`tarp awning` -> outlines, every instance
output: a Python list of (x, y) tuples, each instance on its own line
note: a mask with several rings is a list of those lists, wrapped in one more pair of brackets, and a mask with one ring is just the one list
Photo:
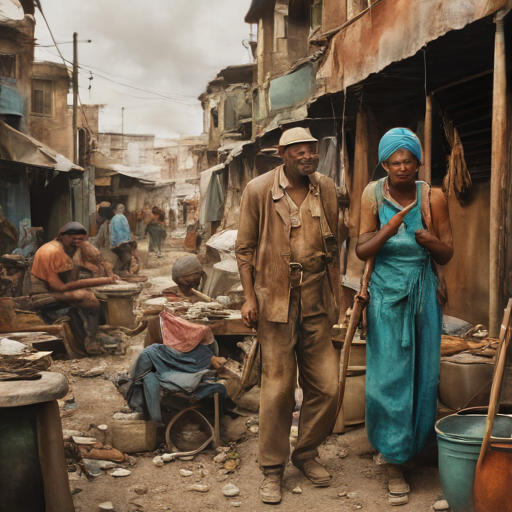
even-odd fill
[(83, 172), (83, 168), (73, 163), (61, 154), (57, 153), (49, 147), (37, 140), (12, 128), (4, 122), (0, 121), (0, 157), (7, 160), (23, 163), (31, 166), (48, 168), (60, 172), (80, 171)]
[(5, 85), (0, 85), (0, 114), (5, 115), (10, 115), (23, 116), (23, 106), (21, 98), (18, 91)]
[(95, 159), (96, 175), (96, 179), (111, 177), (118, 174), (139, 180), (143, 184), (155, 186), (160, 186), (174, 183), (174, 180), (170, 180), (165, 174), (165, 170), (163, 167), (156, 165), (142, 164), (144, 165), (130, 166), (124, 165), (117, 160), (102, 153), (98, 152)]

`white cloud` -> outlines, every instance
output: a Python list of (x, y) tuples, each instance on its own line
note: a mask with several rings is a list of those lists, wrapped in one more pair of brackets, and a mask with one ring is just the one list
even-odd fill
[[(71, 41), (73, 32), (77, 32), (80, 40), (92, 39), (93, 43), (79, 43), (79, 63), (84, 65), (80, 75), (80, 95), (83, 102), (108, 104), (101, 117), (101, 129), (115, 131), (121, 130), (121, 108), (125, 106), (124, 117), (125, 132), (138, 133), (154, 133), (161, 138), (180, 134), (194, 134), (202, 132), (202, 112), (197, 96), (203, 92), (207, 83), (223, 67), (240, 63), (247, 52), (241, 43), (249, 37), (250, 26), (243, 21), (251, 0), (155, 0), (151, 2), (138, 0), (42, 0), (42, 7), (57, 41)], [(36, 37), (40, 45), (52, 44), (51, 39), (42, 17), (37, 13)], [(50, 53), (56, 53), (55, 48), (36, 49), (37, 60), (59, 60)], [(176, 101), (170, 101), (145, 92), (123, 87), (114, 81), (159, 93)], [(72, 44), (60, 45), (64, 58), (72, 60)], [(90, 66), (94, 77), (90, 94), (87, 89)], [(110, 78), (113, 82), (103, 79), (99, 75)]]

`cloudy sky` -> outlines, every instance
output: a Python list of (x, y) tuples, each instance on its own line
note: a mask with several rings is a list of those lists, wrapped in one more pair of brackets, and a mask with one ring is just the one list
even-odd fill
[[(93, 43), (82, 43), (78, 45), (80, 72), (79, 76), (80, 94), (83, 103), (107, 104), (100, 117), (100, 130), (105, 131), (121, 131), (121, 110), (124, 106), (124, 125), (126, 133), (153, 133), (158, 137), (175, 137), (179, 135), (198, 134), (202, 132), (202, 111), (197, 98), (205, 89), (207, 83), (225, 66), (249, 62), (249, 56), (241, 41), (249, 39), (250, 27), (243, 20), (250, 4), (249, 0), (41, 0), (43, 10), (57, 42), (71, 41), (73, 32), (77, 32), (79, 40), (91, 39)], [(36, 60), (58, 60), (55, 47), (42, 48), (53, 43), (41, 13), (36, 13), (36, 37), (40, 48), (36, 49)], [(64, 44), (59, 46), (65, 58), (72, 61), (72, 44)]]

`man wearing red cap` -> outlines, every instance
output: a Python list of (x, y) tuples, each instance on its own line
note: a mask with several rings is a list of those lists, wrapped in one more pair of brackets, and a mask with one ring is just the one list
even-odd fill
[(245, 325), (257, 328), (262, 360), (259, 444), (259, 463), (265, 476), (259, 494), (264, 503), (277, 503), (281, 501), (282, 479), (290, 448), (289, 442), (298, 366), (300, 386), (303, 390), (304, 398), (300, 415), (298, 439), (291, 460), (316, 486), (329, 486), (332, 477), (317, 461), (318, 447), (331, 432), (334, 425), (337, 397), (338, 363), (331, 339), (331, 328), (338, 319), (337, 301), (339, 278), (338, 249), (336, 240), (338, 212), (336, 191), (333, 180), (316, 172), (318, 165), (318, 142), (305, 128), (293, 128), (284, 132), (279, 143), (279, 152), (285, 164), (249, 182), (242, 197), (236, 253), (246, 301), (241, 310)]

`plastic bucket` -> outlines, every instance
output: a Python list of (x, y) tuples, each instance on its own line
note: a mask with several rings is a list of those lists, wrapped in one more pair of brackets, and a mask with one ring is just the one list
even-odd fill
[[(439, 473), (444, 496), (453, 512), (471, 512), (473, 508), (472, 491), (476, 467), (485, 430), (487, 415), (461, 415), (455, 414), (439, 420), (436, 424), (436, 431), (438, 443), (439, 463)], [(500, 415), (495, 418), (493, 429), (493, 436), (509, 439), (512, 432), (512, 417)]]

